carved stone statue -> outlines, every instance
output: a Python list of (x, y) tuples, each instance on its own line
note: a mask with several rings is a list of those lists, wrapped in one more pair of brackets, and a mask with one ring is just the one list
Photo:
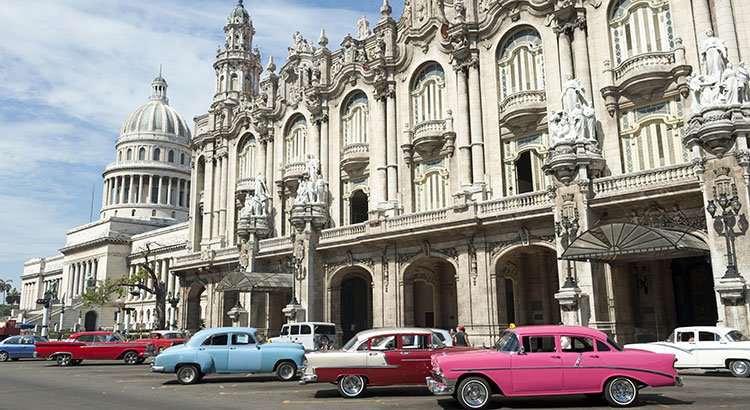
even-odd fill
[(320, 163), (314, 156), (310, 155), (309, 156), (309, 157), (307, 165), (308, 173), (308, 177), (312, 180), (318, 177), (319, 171), (319, 167)]
[(322, 177), (317, 179), (315, 183), (316, 201), (320, 203), (325, 202), (326, 198), (325, 197), (325, 182)]
[(707, 29), (706, 34), (707, 38), (701, 42), (700, 47), (701, 62), (706, 76), (713, 78), (715, 80), (719, 80), (723, 73), (726, 66), (727, 56), (727, 50), (722, 39), (714, 36), (714, 33), (712, 29)]
[(583, 89), (580, 80), (572, 78), (572, 76), (569, 72), (566, 76), (566, 80), (562, 86), (561, 98), (564, 111), (569, 112), (573, 111), (576, 103), (582, 101), (587, 103), (585, 97)]
[(358, 34), (357, 38), (360, 40), (364, 40), (365, 39), (371, 35), (371, 33), (369, 29), (369, 22), (366, 18), (365, 14), (363, 14), (361, 19), (358, 22)]
[(739, 98), (741, 103), (746, 103), (750, 102), (750, 73), (746, 67), (744, 62), (740, 62), (739, 66), (737, 69), (737, 73), (739, 84)]
[(728, 63), (721, 76), (721, 82), (722, 98), (724, 103), (729, 104), (737, 104), (741, 101), (739, 100), (740, 82), (737, 73), (734, 71), (732, 63)]
[(298, 183), (297, 191), (294, 202), (295, 205), (304, 205), (309, 203), (308, 187), (306, 182), (303, 178), (299, 178)]

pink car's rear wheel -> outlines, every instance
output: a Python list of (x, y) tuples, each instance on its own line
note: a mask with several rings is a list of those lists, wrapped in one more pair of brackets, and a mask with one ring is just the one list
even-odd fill
[(488, 407), (491, 401), (492, 391), (489, 384), (484, 378), (478, 377), (468, 377), (459, 384), (458, 391), (456, 398), (463, 408), (469, 410), (484, 409)]
[(635, 402), (638, 396), (639, 391), (638, 388), (631, 379), (624, 377), (617, 377), (608, 381), (604, 390), (604, 397), (611, 406), (616, 407), (624, 407), (629, 406)]

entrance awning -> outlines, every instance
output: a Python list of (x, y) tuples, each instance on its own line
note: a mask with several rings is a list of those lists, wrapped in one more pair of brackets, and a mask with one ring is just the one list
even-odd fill
[(703, 240), (696, 236), (686, 232), (662, 228), (658, 228), (626, 222), (601, 225), (595, 227), (575, 238), (562, 255), (560, 259), (602, 261), (606, 262), (628, 260), (660, 259), (709, 254), (709, 247)]
[(235, 291), (277, 291), (285, 289), (291, 289), (293, 281), (291, 273), (275, 273), (247, 272), (235, 270), (230, 272), (220, 280), (215, 289), (220, 292)]

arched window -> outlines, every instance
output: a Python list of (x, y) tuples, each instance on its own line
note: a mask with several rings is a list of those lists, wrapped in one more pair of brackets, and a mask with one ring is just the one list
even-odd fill
[(132, 158), (132, 149), (128, 149), (127, 151), (126, 158), (127, 160), (131, 160)]
[(220, 75), (219, 81), (217, 93), (220, 93), (225, 91), (224, 89), (225, 79), (223, 75), (221, 77)]
[(360, 92), (350, 98), (342, 117), (343, 141), (343, 146), (356, 143), (368, 143), (368, 116), (369, 112), (368, 107), (368, 99), (364, 93)]
[(185, 155), (186, 154), (182, 153), (180, 155), (180, 164), (183, 165), (185, 164)]
[(256, 138), (251, 134), (245, 137), (240, 146), (238, 152), (238, 178), (247, 178), (254, 177), (256, 173), (255, 169), (256, 149)]
[(544, 91), (545, 85), (543, 52), (541, 38), (537, 31), (531, 28), (521, 28), (506, 37), (498, 51), (497, 63), (499, 72), (501, 101), (516, 93), (532, 91)]
[(670, 9), (668, 0), (618, 0), (613, 4), (609, 20), (611, 45), (613, 54), (614, 65), (617, 66), (629, 58), (638, 55), (646, 53), (668, 51), (674, 47), (674, 41)]
[(415, 195), (415, 208), (417, 212), (426, 211), (446, 207), (450, 198), (449, 185), (449, 175), (447, 167), (447, 162), (445, 157), (441, 157), (416, 164), (414, 181)]
[(173, 150), (169, 150), (168, 155), (168, 161), (169, 163), (173, 163), (174, 161), (174, 152)]
[(141, 148), (139, 149), (138, 160), (145, 160), (146, 152), (145, 148)]
[(122, 151), (118, 151), (118, 156), (117, 154), (118, 160), (118, 161), (122, 161)]
[(622, 162), (624, 173), (633, 172), (681, 163), (688, 162), (689, 156), (687, 148), (681, 143), (684, 132), (683, 123), (683, 108), (681, 98), (676, 98), (621, 111), (619, 115)]
[(414, 125), (427, 121), (436, 120), (444, 120), (443, 91), (445, 87), (445, 75), (441, 66), (436, 63), (431, 63), (421, 70), (415, 79), (412, 88), (412, 105)]
[(306, 121), (304, 117), (300, 115), (290, 124), (286, 138), (286, 163), (301, 162), (306, 160), (307, 148), (306, 140), (307, 132)]
[(342, 181), (343, 194), (342, 195), (343, 211), (342, 216), (344, 225), (354, 224), (364, 222), (368, 219), (369, 193), (369, 180), (368, 175), (354, 179), (348, 179)]
[(505, 195), (513, 195), (541, 190), (545, 189), (545, 177), (542, 168), (544, 158), (548, 151), (548, 134), (546, 130), (529, 135), (526, 135), (505, 139), (503, 145), (503, 159), (505, 170)]
[(160, 161), (160, 150), (161, 149), (157, 148), (154, 150), (153, 159), (155, 161)]
[(239, 82), (237, 74), (232, 74), (230, 78), (230, 90), (233, 91), (239, 91)]

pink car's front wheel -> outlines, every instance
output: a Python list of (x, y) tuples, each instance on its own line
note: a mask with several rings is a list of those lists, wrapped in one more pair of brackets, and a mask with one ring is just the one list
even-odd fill
[(456, 398), (464, 409), (471, 410), (484, 409), (488, 407), (491, 400), (492, 391), (490, 385), (484, 378), (478, 377), (468, 377), (461, 382), (455, 395)]

